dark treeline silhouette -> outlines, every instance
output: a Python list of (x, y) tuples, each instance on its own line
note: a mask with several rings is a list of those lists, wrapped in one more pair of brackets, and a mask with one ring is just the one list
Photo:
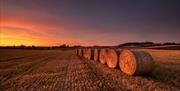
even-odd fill
[(75, 48), (82, 47), (78, 45), (74, 46), (70, 46), (65, 44), (63, 44), (59, 46), (34, 46), (36, 45), (28, 46), (23, 45), (15, 46), (0, 46), (0, 49), (31, 49), (44, 50), (56, 49), (60, 49), (65, 48), (63, 49), (68, 48)]
[(166, 42), (166, 43), (161, 44), (163, 45), (180, 45), (180, 43), (170, 42)]
[(117, 46), (120, 47), (132, 47), (130, 46), (135, 47), (146, 47), (157, 46), (170, 45), (180, 45), (180, 43), (171, 42), (161, 43), (147, 42), (127, 42), (129, 43), (124, 43)]
[(141, 46), (139, 47), (146, 46), (154, 46), (156, 44), (152, 42), (127, 42), (129, 43), (124, 43), (117, 46), (120, 47), (125, 47), (129, 46), (127, 47), (132, 46)]

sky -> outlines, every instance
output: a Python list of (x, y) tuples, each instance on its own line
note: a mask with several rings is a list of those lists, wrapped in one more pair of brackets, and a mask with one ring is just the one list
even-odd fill
[(149, 41), (161, 43), (166, 42), (180, 42), (180, 0), (0, 0), (0, 46), (23, 45), (49, 46), (57, 46), (62, 44), (90, 46), (95, 45), (117, 45), (122, 43), (131, 42), (140, 42)]

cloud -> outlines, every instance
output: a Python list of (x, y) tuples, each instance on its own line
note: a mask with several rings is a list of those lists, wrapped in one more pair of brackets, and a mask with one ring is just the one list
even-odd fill
[[(121, 43), (132, 41), (158, 41), (156, 42), (173, 41), (179, 42), (179, 31), (180, 27), (178, 26), (180, 18), (175, 17), (179, 14), (178, 8), (176, 12), (176, 7), (172, 8), (171, 12), (163, 12), (164, 6), (157, 5), (157, 7), (162, 7), (162, 9), (158, 8), (158, 12), (153, 9), (154, 8), (149, 6), (151, 10), (150, 15), (149, 12), (144, 12), (147, 8), (143, 8), (144, 6), (135, 5), (131, 2), (130, 7), (128, 2), (126, 7), (124, 4), (120, 5), (118, 3), (114, 4), (104, 3), (91, 3), (92, 5), (88, 7), (89, 3), (65, 3), (53, 2), (53, 3), (37, 1), (37, 3), (30, 1), (31, 2), (23, 1), (4, 1), (3, 5), (1, 9), (2, 13), (0, 21), (0, 26), (1, 30), (0, 36), (2, 41), (0, 45), (8, 45), (21, 44), (23, 43), (29, 45), (44, 45), (48, 46), (50, 45), (71, 44), (69, 45), (79, 44), (88, 46), (89, 45), (115, 45)], [(160, 16), (159, 12), (163, 14), (164, 16)], [(169, 15), (174, 17), (169, 17)]]

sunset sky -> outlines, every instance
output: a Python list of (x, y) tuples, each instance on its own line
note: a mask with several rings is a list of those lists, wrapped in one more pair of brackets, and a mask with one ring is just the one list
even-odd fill
[(121, 43), (139, 41), (165, 42), (180, 42), (180, 0), (0, 0), (0, 46), (19, 45), (23, 44), (26, 45), (49, 46), (62, 45), (60, 44), (79, 45), (89, 46), (94, 45), (116, 45)]

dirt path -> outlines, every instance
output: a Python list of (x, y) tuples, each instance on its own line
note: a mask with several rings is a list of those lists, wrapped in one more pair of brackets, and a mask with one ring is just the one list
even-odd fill
[[(153, 90), (160, 91), (176, 91), (180, 90), (177, 86), (157, 80), (149, 75), (150, 76), (129, 76), (121, 72), (118, 68), (116, 69), (111, 69), (109, 68), (105, 65), (103, 65), (98, 62), (89, 61), (79, 57), (75, 56), (74, 52), (72, 51), (63, 51), (59, 50), (59, 51), (50, 52), (48, 51), (44, 51), (47, 52), (40, 55), (34, 55), (34, 56), (29, 58), (29, 57), (26, 58), (27, 62), (23, 57), (22, 61), (18, 60), (12, 60), (8, 62), (18, 61), (17, 63), (15, 62), (17, 65), (9, 66), (5, 68), (0, 68), (0, 71), (7, 69), (14, 69), (6, 74), (11, 76), (8, 78), (2, 74), (0, 76), (1, 83), (0, 84), (0, 89), (6, 91), (132, 91), (155, 91)], [(4, 63), (5, 62), (0, 62), (0, 63)]]

